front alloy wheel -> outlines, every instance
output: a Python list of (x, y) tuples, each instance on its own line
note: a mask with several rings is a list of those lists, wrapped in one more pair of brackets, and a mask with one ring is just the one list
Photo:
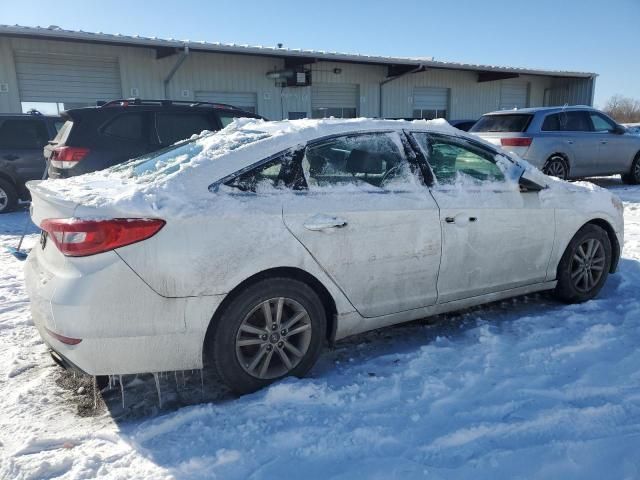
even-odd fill
[(612, 257), (612, 248), (607, 232), (602, 228), (593, 224), (587, 224), (580, 229), (569, 243), (559, 263), (557, 273), (557, 285), (554, 291), (555, 296), (568, 303), (578, 303), (592, 299), (598, 294), (605, 282), (611, 267)]
[(566, 161), (561, 156), (555, 155), (549, 159), (543, 169), (543, 171), (546, 175), (556, 177), (565, 180), (568, 178), (568, 169)]

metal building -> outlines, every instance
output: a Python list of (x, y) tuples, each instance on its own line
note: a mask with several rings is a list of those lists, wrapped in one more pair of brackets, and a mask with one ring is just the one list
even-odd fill
[(592, 105), (596, 74), (476, 65), (421, 59), (381, 57), (326, 52), (160, 39), (65, 30), (55, 27), (0, 26), (0, 112), (20, 112), (33, 105), (52, 104), (61, 109), (92, 105), (97, 101), (132, 97), (229, 103), (258, 113), (270, 119), (316, 117), (393, 117), (473, 119), (488, 111), (547, 105), (581, 104)]

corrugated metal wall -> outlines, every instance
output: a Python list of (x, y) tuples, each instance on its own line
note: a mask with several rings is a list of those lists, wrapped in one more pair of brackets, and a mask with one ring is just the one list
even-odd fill
[[(273, 80), (266, 77), (266, 72), (284, 68), (284, 60), (268, 57), (194, 52), (190, 54), (170, 82), (168, 90), (170, 98), (181, 100), (194, 100), (196, 91), (234, 92), (255, 93), (258, 113), (272, 119), (287, 118), (288, 112), (303, 112), (311, 116), (311, 89), (307, 87), (280, 88)], [(179, 57), (176, 55), (157, 60), (154, 49), (20, 38), (0, 38), (0, 82), (8, 85), (8, 92), (0, 92), (0, 112), (19, 112), (21, 108), (13, 52), (58, 53), (95, 57), (110, 57), (118, 59), (123, 97), (131, 97), (135, 91), (140, 98), (164, 98), (164, 80)], [(383, 85), (383, 117), (411, 117), (413, 108), (413, 92), (415, 87), (431, 87), (448, 88), (450, 93), (449, 119), (476, 118), (485, 112), (499, 109), (500, 103), (501, 81), (478, 83), (476, 72), (432, 69), (420, 73), (407, 75)], [(359, 95), (358, 111), (361, 116), (379, 117), (380, 82), (386, 79), (387, 67), (336, 62), (319, 62), (310, 66), (313, 83), (334, 83), (358, 85)], [(542, 106), (545, 98), (555, 104), (572, 103), (590, 104), (592, 93), (592, 82), (588, 79), (557, 80), (541, 76), (522, 76), (519, 80), (528, 84), (529, 106)]]

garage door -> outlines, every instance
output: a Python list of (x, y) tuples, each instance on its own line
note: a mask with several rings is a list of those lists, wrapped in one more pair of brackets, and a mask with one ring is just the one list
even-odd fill
[(21, 102), (57, 102), (64, 103), (67, 109), (69, 105), (78, 106), (95, 105), (98, 100), (105, 101), (122, 98), (120, 72), (117, 58), (107, 57), (88, 57), (72, 55), (54, 54), (45, 55), (27, 52), (15, 52), (15, 63)]
[(429, 119), (440, 118), (447, 118), (447, 113), (449, 101), (449, 89), (436, 87), (415, 87), (413, 94), (413, 118), (420, 118)]
[(207, 102), (228, 104), (249, 112), (256, 113), (257, 111), (257, 94), (254, 92), (230, 92), (208, 91), (196, 91), (194, 97), (196, 101), (203, 101)]
[(311, 90), (312, 118), (326, 118), (330, 117), (341, 118), (354, 118), (358, 116), (359, 98), (359, 86), (356, 84), (313, 84)]
[(516, 81), (502, 81), (501, 86), (500, 105), (500, 109), (505, 110), (517, 108), (526, 108), (528, 103), (528, 85), (526, 82)]

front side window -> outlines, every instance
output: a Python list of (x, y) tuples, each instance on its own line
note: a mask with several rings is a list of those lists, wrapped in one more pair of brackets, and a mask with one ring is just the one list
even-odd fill
[(492, 154), (463, 140), (451, 139), (424, 133), (412, 133), (413, 136), (426, 155), (427, 159), (436, 179), (439, 184), (453, 184), (459, 181), (467, 179), (475, 182), (505, 182), (505, 176), (495, 162)]
[(36, 120), (8, 119), (0, 122), (0, 148), (30, 149), (37, 148), (41, 148), (47, 143), (49, 135), (46, 126), (43, 121)]
[(206, 130), (213, 130), (213, 126), (211, 120), (206, 114), (190, 113), (169, 113), (161, 112), (156, 114), (156, 126), (160, 143), (166, 145), (170, 145), (182, 140), (190, 138), (193, 134), (199, 134)]
[(609, 120), (605, 117), (597, 113), (593, 112), (589, 114), (594, 128), (594, 131), (599, 132), (609, 132), (615, 130), (615, 124)]
[(415, 179), (403, 152), (403, 147), (399, 136), (395, 133), (375, 133), (373, 134), (362, 134), (337, 137), (308, 146), (303, 159), (303, 169), (310, 189), (338, 185), (352, 184), (375, 187), (385, 189), (398, 188)]

